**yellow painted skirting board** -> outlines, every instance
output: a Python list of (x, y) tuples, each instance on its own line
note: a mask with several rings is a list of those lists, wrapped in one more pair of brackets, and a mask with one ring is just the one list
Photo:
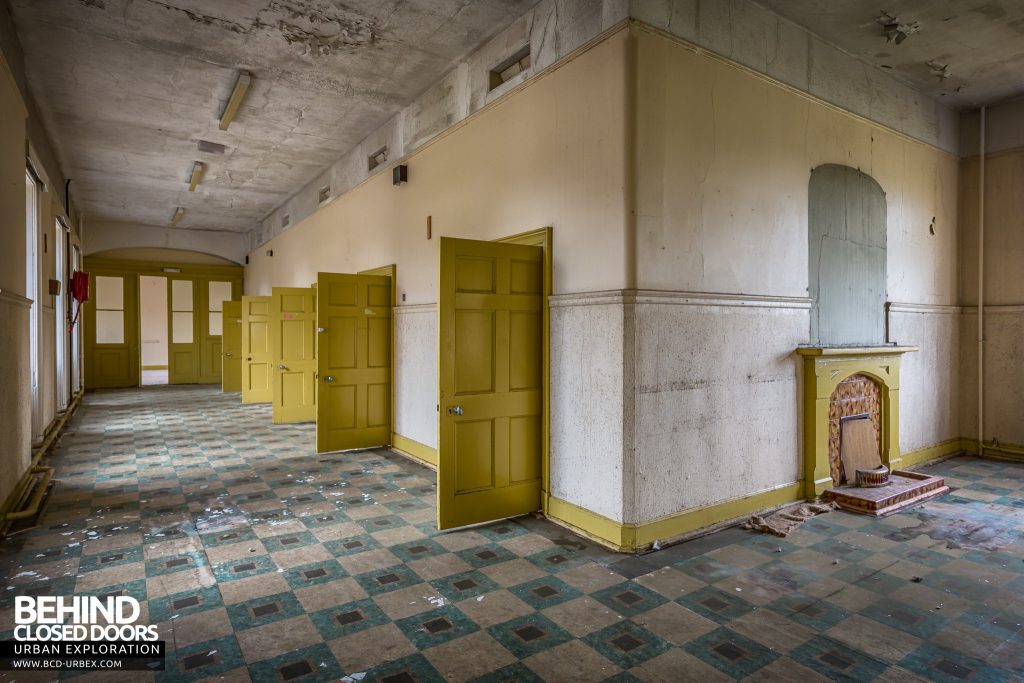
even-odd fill
[(955, 438), (931, 446), (907, 452), (902, 453), (900, 467), (905, 468), (916, 466), (934, 460), (957, 454), (965, 450), (963, 444), (963, 439)]
[(438, 458), (436, 449), (404, 436), (397, 434), (392, 434), (392, 448), (402, 454), (423, 462), (435, 468), (437, 468)]
[[(989, 441), (985, 441), (980, 452), (981, 457), (1014, 462), (1024, 462), (1024, 446), (1010, 443), (997, 443)], [(979, 455), (978, 440), (971, 438), (961, 438), (961, 450), (972, 455)]]
[(640, 524), (620, 523), (555, 497), (549, 498), (548, 516), (554, 520), (581, 531), (586, 535), (621, 551), (634, 551), (647, 547), (655, 541), (666, 541), (718, 523), (741, 518), (758, 511), (801, 500), (802, 482), (795, 482), (777, 488), (703, 507), (689, 510)]
[(143, 365), (142, 368), (144, 370), (167, 370), (169, 366), (165, 365)]

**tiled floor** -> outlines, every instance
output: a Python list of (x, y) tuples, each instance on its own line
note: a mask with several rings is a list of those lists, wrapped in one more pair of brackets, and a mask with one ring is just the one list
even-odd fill
[(642, 557), (621, 557), (584, 542), (550, 523), (529, 517), (464, 531), (438, 534), (433, 528), (434, 477), (431, 471), (384, 452), (315, 456), (312, 425), (272, 425), (267, 406), (245, 405), (208, 387), (170, 387), (89, 394), (52, 459), (60, 481), (41, 527), (0, 544), (0, 639), (10, 638), (13, 594), (130, 594), (141, 600), (172, 650), (164, 673), (134, 674), (124, 680), (345, 681), (726, 680), (1023, 680), (1024, 652), (1024, 466), (961, 457), (937, 466), (955, 493), (913, 510), (880, 520), (838, 512), (815, 518), (785, 540), (734, 529)]

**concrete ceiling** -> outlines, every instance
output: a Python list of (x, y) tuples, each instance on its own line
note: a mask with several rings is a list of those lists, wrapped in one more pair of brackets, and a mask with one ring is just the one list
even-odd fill
[[(1024, 94), (1024, 0), (896, 0), (889, 2), (874, 0), (757, 0), (763, 5), (820, 36), (830, 43), (879, 68), (952, 108), (966, 108), (989, 104)], [(906, 35), (902, 42), (888, 41), (884, 15), (895, 19), (896, 28)]]
[[(9, 2), (24, 52), (28, 79), (72, 187), (77, 206), (91, 219), (168, 226), (176, 206), (187, 208), (179, 227), (245, 231), (446, 73), (452, 64), (526, 12), (537, 0), (13, 0)], [(248, 70), (254, 78), (241, 110), (227, 131), (220, 131), (217, 123), (240, 70)], [(194, 161), (207, 163), (207, 170), (196, 192), (186, 189)], [(222, 144), (227, 150), (221, 155), (198, 152), (199, 139)]]

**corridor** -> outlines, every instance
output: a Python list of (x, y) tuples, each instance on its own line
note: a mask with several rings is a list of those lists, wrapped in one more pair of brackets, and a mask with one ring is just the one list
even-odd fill
[[(785, 540), (734, 528), (643, 556), (623, 556), (589, 544), (548, 521), (526, 517), (443, 534), (434, 530), (434, 473), (386, 450), (315, 456), (313, 424), (272, 425), (267, 405), (244, 405), (211, 387), (186, 385), (88, 393), (52, 458), (58, 482), (40, 527), (6, 539), (0, 547), (5, 588), (0, 616), (0, 639), (10, 638), (12, 597), (17, 594), (132, 595), (145, 606), (141, 623), (157, 624), (170, 649), (166, 671), (141, 675), (152, 680), (288, 680), (402, 681), (663, 680), (779, 680), (1011, 680), (1024, 666), (1024, 473), (1019, 466), (963, 457), (930, 467), (956, 489), (951, 495), (898, 515), (878, 520), (837, 511), (811, 520)], [(0, 680), (52, 680), (48, 675), (3, 673)], [(76, 676), (76, 680), (118, 679), (102, 672)]]

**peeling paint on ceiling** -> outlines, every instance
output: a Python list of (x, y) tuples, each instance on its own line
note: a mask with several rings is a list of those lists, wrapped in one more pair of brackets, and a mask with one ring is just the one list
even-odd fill
[[(444, 75), (456, 62), (531, 8), (537, 0), (104, 0), (10, 0), (15, 27), (24, 50), (29, 82), (75, 195), (76, 204), (90, 219), (167, 226), (176, 206), (186, 207), (185, 217), (177, 227), (245, 231)], [(218, 120), (240, 70), (251, 72), (254, 82), (228, 131), (219, 131)], [(195, 161), (202, 161), (207, 169), (195, 193), (188, 192), (188, 178)], [(223, 151), (202, 152), (199, 140), (223, 146)]]
[(762, 5), (817, 34), (828, 42), (914, 87), (947, 106), (961, 109), (990, 104), (1024, 94), (1024, 0), (898, 0), (880, 3), (876, 0), (845, 0), (841, 2), (822, 2), (818, 0), (756, 0)]

